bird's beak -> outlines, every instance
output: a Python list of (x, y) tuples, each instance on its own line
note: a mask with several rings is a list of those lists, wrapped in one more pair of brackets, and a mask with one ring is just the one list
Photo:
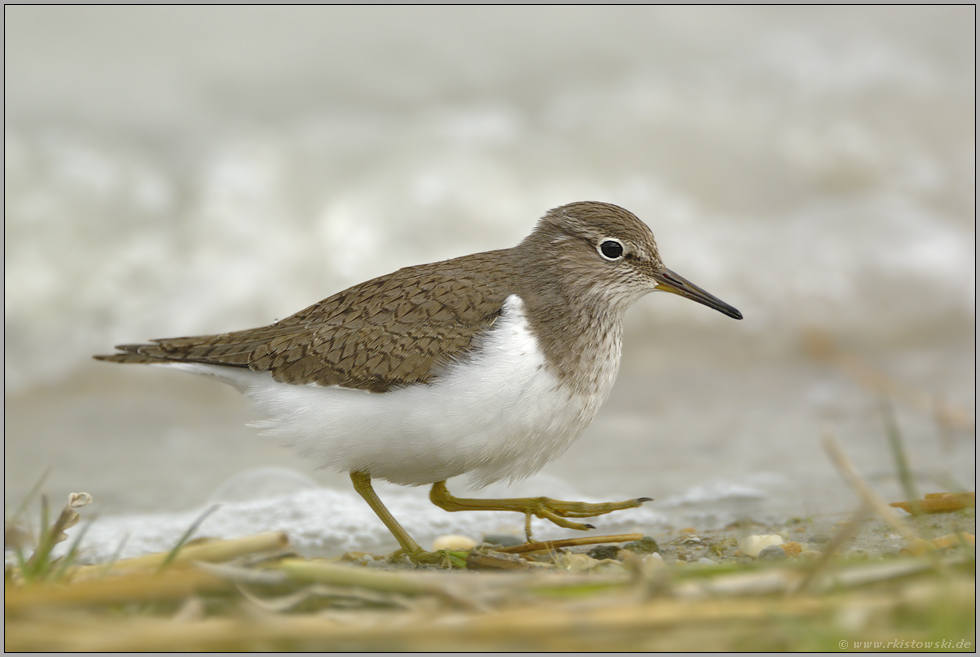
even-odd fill
[(667, 268), (663, 269), (653, 275), (657, 282), (656, 289), (672, 293), (710, 307), (734, 319), (741, 320), (743, 315), (738, 310)]

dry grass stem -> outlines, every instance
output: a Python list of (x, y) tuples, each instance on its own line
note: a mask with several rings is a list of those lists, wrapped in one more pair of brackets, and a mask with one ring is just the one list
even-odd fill
[(812, 330), (805, 337), (806, 346), (812, 357), (829, 363), (845, 372), (863, 386), (874, 392), (876, 396), (894, 398), (906, 403), (920, 411), (934, 415), (942, 425), (967, 429), (975, 428), (975, 418), (968, 410), (947, 403), (939, 397), (900, 383), (877, 371), (860, 358), (842, 350), (826, 332)]
[(914, 542), (919, 538), (916, 534), (865, 482), (857, 473), (850, 461), (830, 434), (825, 434), (823, 440), (824, 447), (830, 457), (847, 482), (855, 491), (867, 506), (892, 527), (904, 538), (910, 543)]
[[(285, 549), (289, 544), (288, 537), (283, 532), (271, 532), (248, 537), (208, 542), (183, 547), (172, 561), (171, 565), (185, 564), (193, 562), (218, 562), (229, 561), (243, 555), (281, 550)], [(171, 552), (157, 553), (134, 558), (115, 561), (111, 566), (111, 572), (116, 572), (137, 569), (146, 569), (157, 568), (165, 563)], [(81, 566), (76, 573), (76, 577), (81, 578), (106, 575), (107, 570), (105, 565)]]
[[(865, 618), (908, 623), (908, 615), (927, 614), (951, 604), (966, 608), (975, 603), (973, 581), (944, 582), (932, 580), (897, 591), (879, 590), (819, 596), (782, 596), (742, 597), (684, 602), (671, 597), (638, 602), (628, 597), (606, 599), (605, 605), (582, 608), (566, 603), (519, 605), (488, 613), (449, 612), (435, 613), (421, 609), (396, 609), (383, 614), (342, 615), (276, 614), (201, 619), (185, 613), (179, 623), (171, 618), (130, 617), (117, 619), (88, 616), (62, 619), (56, 632), (44, 618), (27, 619), (6, 627), (7, 650), (162, 651), (226, 651), (249, 649), (408, 651), (490, 650), (494, 651), (677, 650), (775, 649), (793, 647), (793, 636), (814, 636), (785, 630), (823, 624), (855, 609)], [(833, 643), (835, 647), (841, 630), (829, 630)], [(819, 650), (824, 644), (804, 644)], [(892, 626), (886, 623), (878, 634)]]
[(552, 550), (562, 548), (598, 544), (604, 544), (637, 541), (643, 538), (643, 534), (619, 534), (621, 535), (590, 536), (531, 543), (516, 546), (501, 548), (495, 548), (496, 552), (512, 554), (520, 554)]
[(888, 506), (901, 509), (911, 514), (923, 513), (927, 514), (934, 513), (941, 513), (955, 511), (966, 508), (975, 508), (975, 492), (966, 492), (962, 493), (948, 493), (926, 494), (922, 500), (894, 502)]

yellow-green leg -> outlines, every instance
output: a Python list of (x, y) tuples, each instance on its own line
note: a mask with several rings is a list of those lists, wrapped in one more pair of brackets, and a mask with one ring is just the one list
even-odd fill
[(363, 472), (351, 472), (350, 476), (355, 490), (360, 494), (389, 530), (399, 543), (402, 549), (414, 563), (436, 563), (442, 560), (441, 555), (423, 550), (389, 512), (375, 492), (371, 483), (370, 475)]
[(437, 506), (449, 512), (486, 510), (493, 511), (512, 511), (525, 514), (527, 535), (530, 541), (530, 517), (535, 516), (548, 520), (562, 527), (581, 530), (595, 529), (593, 525), (569, 521), (564, 518), (586, 518), (609, 513), (618, 510), (638, 507), (651, 498), (639, 498), (621, 502), (599, 503), (572, 502), (551, 499), (546, 497), (524, 498), (490, 499), (456, 498), (446, 488), (445, 480), (434, 484), (430, 492), (430, 500)]

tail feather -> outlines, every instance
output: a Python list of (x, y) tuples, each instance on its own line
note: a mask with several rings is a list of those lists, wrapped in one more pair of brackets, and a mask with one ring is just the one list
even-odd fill
[(154, 340), (152, 344), (136, 344), (118, 345), (114, 347), (124, 353), (92, 356), (94, 359), (108, 362), (148, 364), (167, 362), (181, 362), (213, 364), (234, 367), (248, 367), (250, 355), (255, 347), (255, 343), (229, 342), (224, 344), (214, 339), (222, 336), (204, 336), (199, 338), (183, 338), (160, 340)]
[(148, 356), (127, 350), (126, 353), (120, 353), (108, 355), (94, 355), (93, 358), (101, 361), (121, 363), (142, 363), (146, 364), (153, 363), (159, 363), (162, 359)]

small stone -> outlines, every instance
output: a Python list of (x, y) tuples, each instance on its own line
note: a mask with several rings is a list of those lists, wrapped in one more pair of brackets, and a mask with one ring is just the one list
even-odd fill
[(555, 562), (556, 567), (563, 570), (575, 573), (588, 571), (595, 567), (599, 562), (585, 554), (577, 553), (567, 553), (558, 556)]
[(963, 545), (968, 545), (975, 548), (975, 535), (964, 532), (958, 534), (949, 534), (932, 539), (932, 544), (941, 549), (946, 549)]
[(778, 560), (785, 559), (787, 555), (782, 546), (778, 545), (770, 545), (759, 551), (758, 558), (761, 560)]
[(747, 529), (751, 527), (756, 524), (751, 520), (746, 518), (742, 518), (730, 523), (723, 528), (726, 530), (732, 530)]
[(787, 556), (798, 556), (803, 550), (803, 546), (799, 543), (794, 541), (785, 543), (781, 546)]
[(702, 557), (696, 562), (700, 565), (717, 565), (717, 562), (705, 557)]
[(432, 551), (446, 550), (455, 551), (460, 551), (469, 550), (473, 548), (477, 545), (476, 541), (469, 537), (458, 535), (443, 535), (434, 540), (432, 547)]
[(621, 550), (620, 546), (612, 545), (600, 545), (593, 548), (587, 552), (588, 556), (596, 560), (617, 559), (617, 556)]
[(902, 554), (920, 556), (932, 550), (936, 549), (932, 543), (920, 538), (917, 538), (900, 551)]
[(349, 551), (342, 554), (339, 560), (341, 561), (357, 563), (364, 563), (374, 558), (368, 553), (360, 551)]
[(660, 549), (655, 539), (649, 536), (643, 536), (640, 540), (628, 542), (621, 547), (624, 549), (639, 554), (646, 554), (659, 553)]
[(483, 536), (483, 542), (485, 543), (502, 547), (511, 547), (524, 544), (526, 542), (524, 538), (518, 536), (507, 534), (491, 534)]
[(761, 551), (767, 547), (775, 545), (781, 545), (785, 541), (778, 535), (751, 535), (742, 539), (739, 544), (739, 550), (746, 555), (754, 558), (758, 557)]
[(625, 567), (621, 562), (609, 560), (601, 561), (596, 564), (592, 571), (596, 573), (611, 574), (626, 573), (627, 571)]
[(691, 527), (686, 527), (679, 530), (678, 529), (678, 533), (683, 534), (697, 535), (697, 530)]
[(638, 574), (650, 584), (663, 581), (667, 574), (668, 568), (662, 557), (659, 553), (653, 553), (624, 563), (628, 564), (628, 568), (633, 572)]

